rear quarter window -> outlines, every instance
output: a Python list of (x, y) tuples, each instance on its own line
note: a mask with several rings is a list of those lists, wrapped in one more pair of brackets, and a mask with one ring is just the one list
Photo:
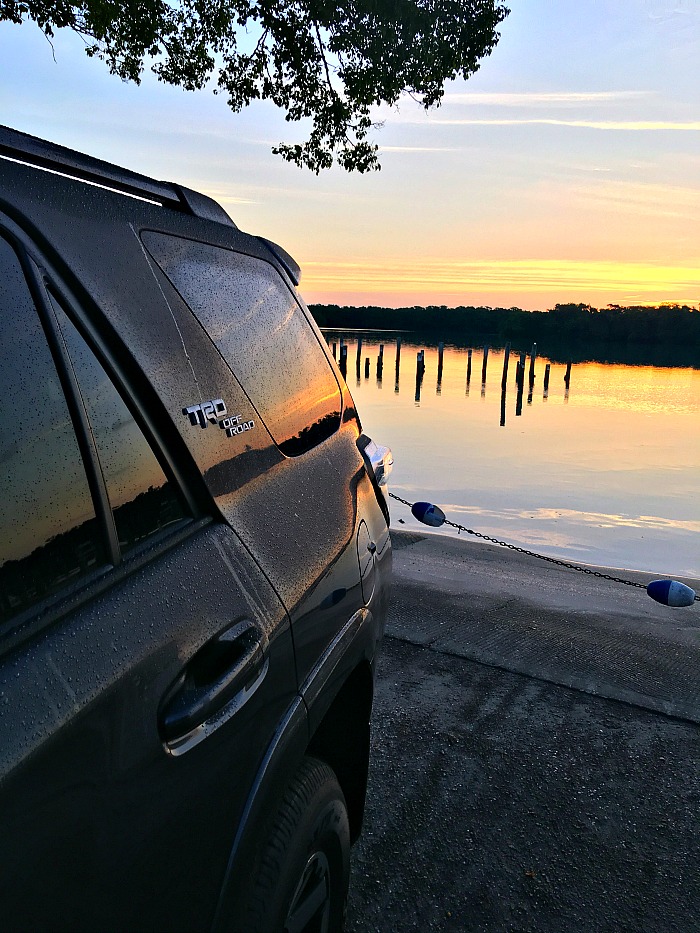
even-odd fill
[(260, 415), (281, 451), (290, 457), (301, 454), (334, 433), (340, 425), (341, 395), (338, 383), (324, 351), (296, 299), (272, 265), (262, 260), (218, 247), (164, 234), (145, 232), (142, 236), (145, 246), (208, 333)]

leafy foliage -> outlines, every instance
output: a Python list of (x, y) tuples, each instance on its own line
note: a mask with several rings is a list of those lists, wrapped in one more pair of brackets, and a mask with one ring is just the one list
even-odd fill
[(86, 53), (104, 60), (113, 74), (138, 83), (147, 63), (161, 80), (191, 90), (202, 89), (216, 74), (216, 91), (226, 94), (230, 108), (236, 113), (255, 99), (269, 100), (285, 111), (288, 122), (311, 119), (310, 137), (302, 144), (281, 144), (273, 149), (287, 160), (315, 171), (329, 167), (335, 158), (347, 170), (365, 171), (378, 168), (377, 147), (367, 138), (373, 126), (371, 107), (381, 104), (395, 105), (404, 92), (414, 96), (426, 109), (441, 102), (446, 80), (472, 75), (499, 40), (497, 28), (509, 12), (500, 0), (267, 0), (91, 0), (77, 4), (59, 0), (0, 0), (0, 18), (17, 23), (33, 20), (49, 38), (57, 28), (71, 28), (86, 39)]

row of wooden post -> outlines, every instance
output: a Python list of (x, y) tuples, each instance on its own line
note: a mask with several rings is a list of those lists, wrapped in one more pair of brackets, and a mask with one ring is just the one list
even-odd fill
[[(337, 360), (343, 377), (347, 378), (347, 347), (345, 340), (341, 337), (339, 357), (337, 342), (332, 343), (333, 358)], [(516, 384), (520, 392), (524, 390), (525, 372), (527, 355), (525, 351), (520, 351), (519, 359), (516, 365)], [(417, 394), (419, 391), (425, 371), (425, 351), (420, 349), (417, 353), (416, 376)], [(502, 391), (506, 391), (511, 345), (509, 341), (505, 346), (501, 385)], [(531, 348), (528, 381), (531, 392), (535, 381), (535, 364), (537, 356), (537, 345), (533, 344)], [(438, 360), (437, 381), (440, 388), (442, 379), (444, 359), (444, 342), (439, 342), (438, 347)], [(484, 345), (482, 360), (482, 387), (486, 382), (490, 345)], [(360, 379), (363, 341), (360, 336), (357, 341), (356, 364), (356, 376)], [(378, 380), (382, 378), (384, 361), (384, 344), (380, 344), (376, 366)], [(401, 350), (401, 337), (396, 339), (396, 356), (395, 363), (397, 384), (399, 375)], [(473, 349), (468, 349), (466, 380), (468, 388), (471, 381)], [(548, 362), (545, 366), (543, 386), (545, 393), (549, 391), (550, 373), (551, 366)], [(566, 365), (564, 381), (567, 390), (569, 389), (572, 363), (570, 359)], [(364, 378), (370, 378), (370, 358), (365, 357)]]

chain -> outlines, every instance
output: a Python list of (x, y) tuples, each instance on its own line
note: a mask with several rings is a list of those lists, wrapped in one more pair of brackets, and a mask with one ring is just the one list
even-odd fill
[[(473, 530), (445, 518), (444, 524), (448, 525), (480, 539), (525, 555), (536, 558), (561, 567), (583, 573), (587, 575), (617, 583), (646, 590), (645, 584), (593, 570), (593, 569), (552, 557), (546, 556)], [(413, 504), (389, 491), (390, 497), (411, 508)], [(695, 601), (700, 601), (700, 595), (695, 595)]]

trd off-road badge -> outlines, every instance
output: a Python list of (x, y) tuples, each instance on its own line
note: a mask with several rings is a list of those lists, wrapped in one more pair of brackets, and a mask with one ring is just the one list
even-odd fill
[(213, 399), (181, 409), (182, 414), (189, 417), (190, 423), (194, 426), (198, 425), (203, 429), (207, 427), (209, 423), (218, 425), (221, 429), (225, 430), (228, 437), (233, 437), (251, 430), (255, 425), (254, 420), (243, 421), (241, 415), (229, 416), (223, 399)]

